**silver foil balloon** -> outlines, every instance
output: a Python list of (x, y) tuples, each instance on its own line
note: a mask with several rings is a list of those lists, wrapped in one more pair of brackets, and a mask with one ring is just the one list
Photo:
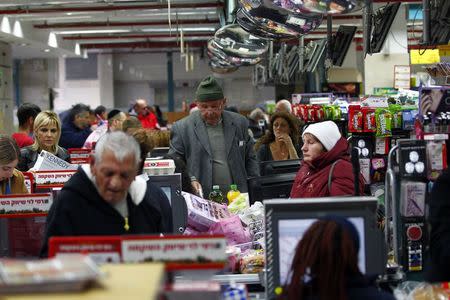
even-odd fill
[(296, 38), (302, 35), (305, 35), (317, 28), (321, 23), (323, 18), (323, 14), (307, 13), (302, 9), (295, 7), (291, 9), (287, 6), (277, 5), (281, 2), (274, 2), (270, 0), (240, 0), (241, 7), (245, 10), (252, 19), (261, 29), (274, 35), (288, 35)]
[(232, 25), (227, 25), (221, 28), (215, 33), (214, 39), (215, 45), (229, 55), (245, 58), (254, 58), (262, 56), (268, 49), (268, 43), (264, 40), (253, 36), (243, 29), (237, 24), (230, 24)]

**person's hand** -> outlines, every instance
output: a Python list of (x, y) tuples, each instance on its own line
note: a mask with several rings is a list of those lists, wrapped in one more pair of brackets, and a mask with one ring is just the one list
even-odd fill
[(199, 197), (204, 198), (202, 187), (199, 181), (195, 180), (193, 181), (191, 181), (192, 186)]
[(291, 137), (287, 134), (282, 134), (278, 136), (277, 139), (278, 142), (282, 142), (286, 144), (285, 145), (289, 148), (294, 146), (293, 145)]

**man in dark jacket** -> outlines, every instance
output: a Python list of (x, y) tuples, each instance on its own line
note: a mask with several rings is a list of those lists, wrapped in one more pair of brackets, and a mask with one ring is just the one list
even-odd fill
[(97, 144), (95, 153), (91, 160), (90, 166), (82, 166), (64, 186), (51, 208), (47, 218), (47, 226), (45, 240), (40, 256), (45, 256), (48, 250), (48, 239), (53, 236), (113, 235), (134, 234), (149, 234), (162, 232), (164, 228), (161, 213), (152, 203), (151, 197), (159, 197), (159, 195), (151, 194), (144, 179), (136, 178), (140, 161), (140, 148), (134, 139), (122, 132), (115, 132), (104, 135)]
[(430, 264), (426, 279), (431, 282), (445, 282), (450, 281), (450, 200), (449, 196), (450, 190), (450, 170), (448, 169), (442, 173), (433, 186), (431, 194), (429, 214), (428, 221), (431, 227), (430, 238)]
[(62, 124), (61, 135), (59, 143), (60, 146), (66, 149), (73, 148), (82, 148), (86, 140), (92, 131), (90, 127), (90, 116), (89, 114), (90, 110), (89, 106), (82, 104), (76, 104), (71, 108), (66, 117), (62, 120)]

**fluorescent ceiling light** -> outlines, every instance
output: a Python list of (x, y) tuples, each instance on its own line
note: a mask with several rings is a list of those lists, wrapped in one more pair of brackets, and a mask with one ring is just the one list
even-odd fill
[(17, 19), (14, 23), (13, 30), (13, 35), (20, 38), (23, 38), (23, 33), (20, 21), (18, 20)]
[(49, 35), (48, 41), (48, 45), (54, 48), (57, 48), (58, 46), (57, 38), (55, 33), (51, 32)]
[(1, 23), (0, 27), (2, 32), (9, 34), (11, 34), (11, 28), (9, 20), (10, 19), (6, 16), (4, 16)]
[(108, 30), (84, 30), (64, 31), (55, 31), (56, 34), (63, 35), (82, 34), (87, 34), (106, 33), (124, 33), (131, 32), (131, 30), (127, 29), (110, 29)]
[(75, 45), (75, 51), (74, 51), (76, 55), (81, 55), (81, 52), (80, 45), (81, 44), (77, 43)]
[(81, 56), (85, 59), (89, 58), (88, 57), (88, 54), (87, 49), (84, 49), (83, 52), (83, 56)]

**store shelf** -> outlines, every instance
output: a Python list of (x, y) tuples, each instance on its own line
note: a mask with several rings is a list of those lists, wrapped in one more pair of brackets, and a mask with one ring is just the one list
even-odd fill
[(214, 275), (211, 279), (218, 282), (221, 284), (227, 284), (231, 282), (247, 284), (259, 284), (261, 283), (260, 279), (259, 274), (228, 274), (224, 275)]

